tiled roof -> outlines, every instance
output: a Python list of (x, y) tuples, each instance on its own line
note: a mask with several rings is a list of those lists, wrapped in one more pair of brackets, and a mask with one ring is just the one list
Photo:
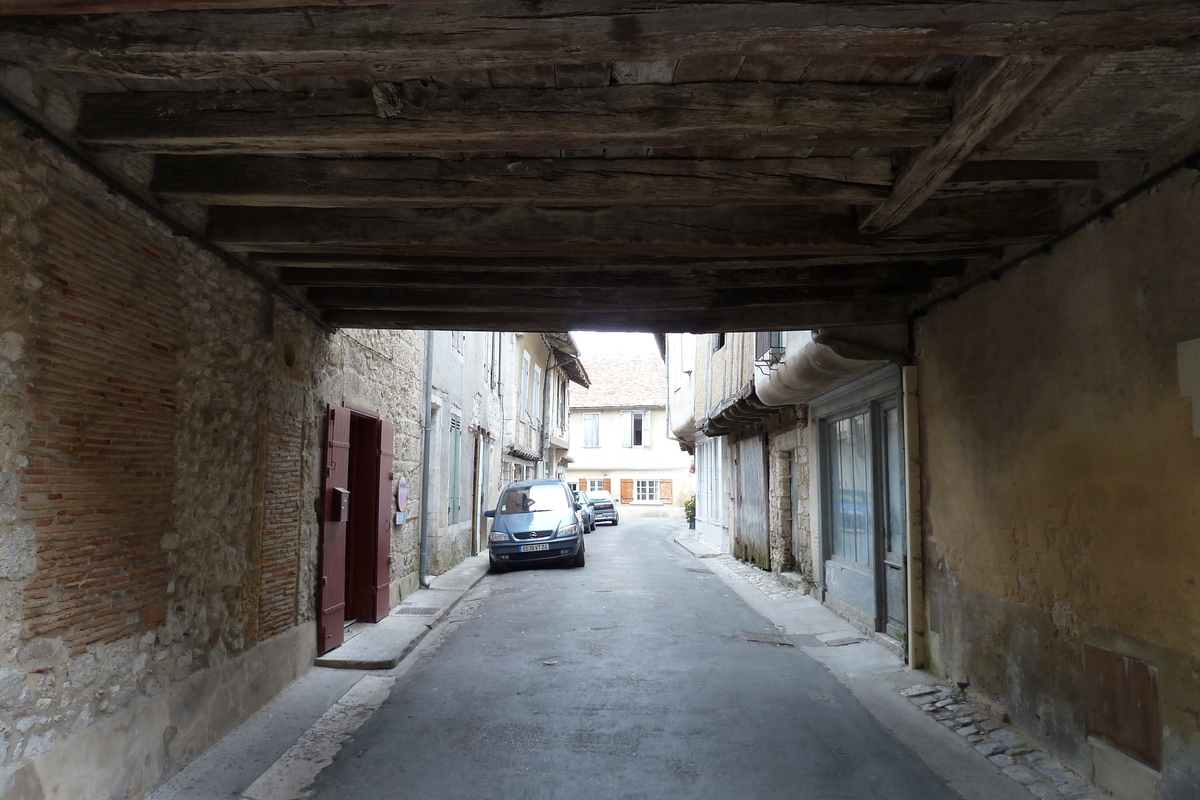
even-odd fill
[(631, 407), (662, 407), (666, 405), (666, 376), (665, 365), (661, 357), (654, 355), (610, 355), (606, 356), (586, 356), (587, 370), (591, 385), (589, 389), (571, 388), (571, 408)]

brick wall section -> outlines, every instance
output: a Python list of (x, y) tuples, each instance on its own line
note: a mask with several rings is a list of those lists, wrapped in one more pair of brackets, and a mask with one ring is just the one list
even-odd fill
[(167, 562), (159, 541), (171, 526), (172, 462), (175, 428), (179, 312), (164, 255), (127, 230), (116, 227), (78, 197), (61, 195), (46, 221), (42, 304), (32, 351), (36, 370), (30, 392), (35, 395), (38, 409), (29, 428), (29, 464), (21, 482), (21, 514), (36, 526), (38, 576), (25, 587), (22, 610), (27, 635), (61, 635), (75, 652), (93, 642), (118, 640), (166, 619)]
[(297, 581), (299, 553), (302, 426), (297, 414), (284, 413), (276, 416), (268, 431), (261, 562), (261, 588), (259, 614), (259, 630), (261, 638), (266, 639), (284, 633), (297, 623)]

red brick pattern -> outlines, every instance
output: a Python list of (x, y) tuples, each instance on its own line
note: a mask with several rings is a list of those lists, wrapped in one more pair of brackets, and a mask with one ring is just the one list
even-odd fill
[(261, 557), (261, 586), (259, 617), (260, 636), (265, 640), (291, 629), (297, 622), (297, 575), (299, 570), (302, 426), (296, 414), (285, 413), (277, 416), (272, 422), (268, 431)]
[(47, 215), (41, 277), (45, 280), (32, 355), (36, 370), (31, 390), (38, 409), (29, 431), (29, 465), (22, 478), (22, 515), (36, 525), (38, 575), (23, 590), (25, 636), (60, 634), (75, 652), (94, 642), (113, 642), (166, 620), (168, 561), (160, 542), (172, 529), (172, 479), (177, 410), (178, 352), (181, 340), (179, 290), (171, 257), (155, 247), (150, 236), (138, 236), (138, 225), (114, 223), (79, 197), (61, 191)]

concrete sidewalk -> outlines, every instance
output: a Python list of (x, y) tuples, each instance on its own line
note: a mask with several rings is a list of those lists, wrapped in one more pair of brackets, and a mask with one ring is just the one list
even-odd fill
[(373, 670), (394, 668), (440, 622), (445, 618), (459, 601), (489, 570), (488, 554), (484, 553), (466, 560), (446, 573), (431, 579), (429, 588), (419, 589), (394, 608), (384, 620), (374, 624), (358, 623), (347, 630), (345, 644), (315, 659), (315, 666), (332, 668)]
[(406, 672), (437, 626), (448, 619), (462, 598), (488, 573), (487, 553), (468, 559), (445, 574), (430, 579), (430, 587), (413, 592), (380, 623), (352, 626), (345, 644), (317, 659), (314, 667), (258, 712), (147, 797), (151, 800), (213, 800), (218, 797), (239, 800), (299, 800), (319, 770), (330, 763), (342, 745), (385, 700), (394, 681)]
[(827, 667), (859, 700), (863, 706), (967, 800), (998, 798), (1017, 800), (1100, 800), (1111, 796), (1093, 786), (961, 690), (924, 671), (908, 669), (900, 657), (808, 595), (799, 576), (767, 572), (725, 554), (719, 554), (685, 528), (674, 541), (700, 560), (696, 564), (706, 566), (754, 609), (775, 624), (781, 633), (781, 644), (798, 647)]

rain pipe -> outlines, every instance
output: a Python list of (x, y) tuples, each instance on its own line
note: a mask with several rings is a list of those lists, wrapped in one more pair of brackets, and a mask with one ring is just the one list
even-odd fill
[(419, 585), (423, 588), (428, 588), (428, 533), (430, 514), (430, 506), (429, 502), (431, 473), (431, 459), (433, 428), (432, 420), (433, 364), (433, 350), (434, 332), (430, 329), (426, 333), (425, 393), (422, 456), (422, 472), (420, 498), (421, 506), (421, 514), (419, 544)]

